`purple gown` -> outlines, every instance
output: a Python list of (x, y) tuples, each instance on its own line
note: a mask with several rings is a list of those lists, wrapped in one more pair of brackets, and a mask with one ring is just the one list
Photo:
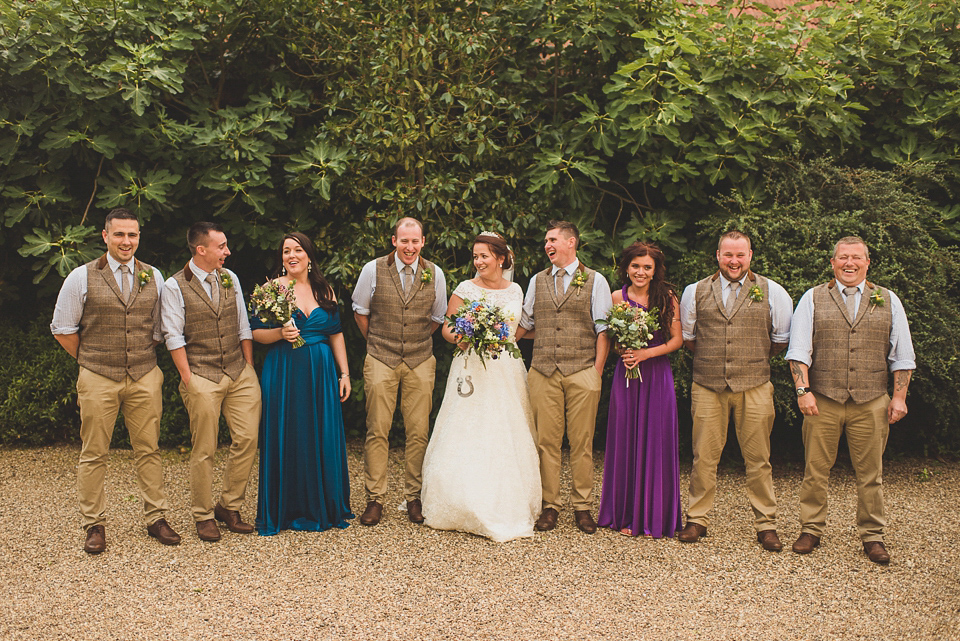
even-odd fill
[[(675, 388), (669, 358), (665, 355), (643, 361), (640, 365), (642, 381), (634, 378), (627, 387), (622, 360), (617, 361), (610, 397), (602, 491), (597, 525), (618, 530), (629, 528), (634, 537), (641, 534), (656, 538), (673, 537), (681, 527), (681, 508), (679, 483), (678, 436), (678, 418)], [(664, 344), (663, 332), (658, 329), (649, 347)], [(626, 285), (622, 290), (623, 300), (634, 306), (642, 306), (628, 298)]]

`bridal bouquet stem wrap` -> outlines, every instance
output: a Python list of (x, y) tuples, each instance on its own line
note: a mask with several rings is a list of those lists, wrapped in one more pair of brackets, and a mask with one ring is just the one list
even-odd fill
[(521, 357), (520, 349), (510, 339), (510, 328), (509, 323), (513, 318), (507, 316), (501, 308), (480, 299), (475, 301), (465, 300), (453, 315), (446, 317), (458, 339), (458, 343), (467, 343), (468, 347), (464, 350), (458, 346), (455, 356), (463, 354), (468, 355), (472, 352), (476, 353), (485, 369), (485, 357), (496, 359), (505, 351), (516, 359)]
[[(263, 323), (273, 323), (285, 326), (296, 327), (293, 318), (293, 314), (297, 308), (293, 287), (296, 281), (292, 279), (288, 288), (278, 281), (269, 281), (262, 285), (255, 286), (247, 306)], [(305, 344), (303, 338), (298, 336), (292, 344), (292, 348), (299, 348)]]
[[(653, 308), (648, 311), (631, 305), (624, 301), (613, 306), (605, 318), (595, 320), (599, 324), (606, 325), (608, 331), (622, 348), (629, 349), (645, 349), (653, 338), (653, 332), (659, 329), (659, 312), (657, 308)], [(628, 380), (627, 384), (629, 387), (629, 380), (639, 378), (642, 383), (639, 364), (634, 367), (625, 369), (625, 376)]]

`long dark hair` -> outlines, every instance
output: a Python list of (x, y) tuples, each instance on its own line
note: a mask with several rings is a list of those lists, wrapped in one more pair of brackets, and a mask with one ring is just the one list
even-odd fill
[(667, 341), (671, 336), (671, 326), (674, 315), (674, 302), (676, 298), (675, 287), (666, 281), (665, 258), (663, 252), (655, 245), (637, 241), (625, 249), (621, 256), (618, 268), (618, 274), (623, 285), (629, 286), (630, 281), (626, 271), (634, 258), (648, 256), (653, 259), (655, 266), (654, 273), (649, 286), (648, 305), (659, 309), (659, 319), (661, 328)]
[(282, 238), (278, 252), (278, 259), (279, 265), (275, 277), (279, 277), (284, 270), (283, 265), (283, 245), (287, 239), (292, 239), (302, 247), (307, 255), (312, 267), (308, 272), (308, 280), (311, 286), (312, 292), (320, 307), (329, 312), (337, 308), (337, 302), (332, 289), (328, 282), (320, 272), (316, 248), (307, 236), (299, 232), (290, 232)]

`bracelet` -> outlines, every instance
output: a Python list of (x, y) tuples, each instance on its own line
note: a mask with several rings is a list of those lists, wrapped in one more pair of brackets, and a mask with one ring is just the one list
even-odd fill
[(339, 379), (348, 378), (350, 377), (349, 373), (345, 373), (340, 375)]

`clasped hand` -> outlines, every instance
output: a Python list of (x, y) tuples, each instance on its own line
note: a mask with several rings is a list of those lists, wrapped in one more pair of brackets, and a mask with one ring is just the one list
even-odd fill
[(647, 349), (634, 349), (626, 348), (621, 351), (621, 357), (624, 364), (627, 369), (632, 369), (638, 366), (642, 362), (648, 359), (649, 355)]

